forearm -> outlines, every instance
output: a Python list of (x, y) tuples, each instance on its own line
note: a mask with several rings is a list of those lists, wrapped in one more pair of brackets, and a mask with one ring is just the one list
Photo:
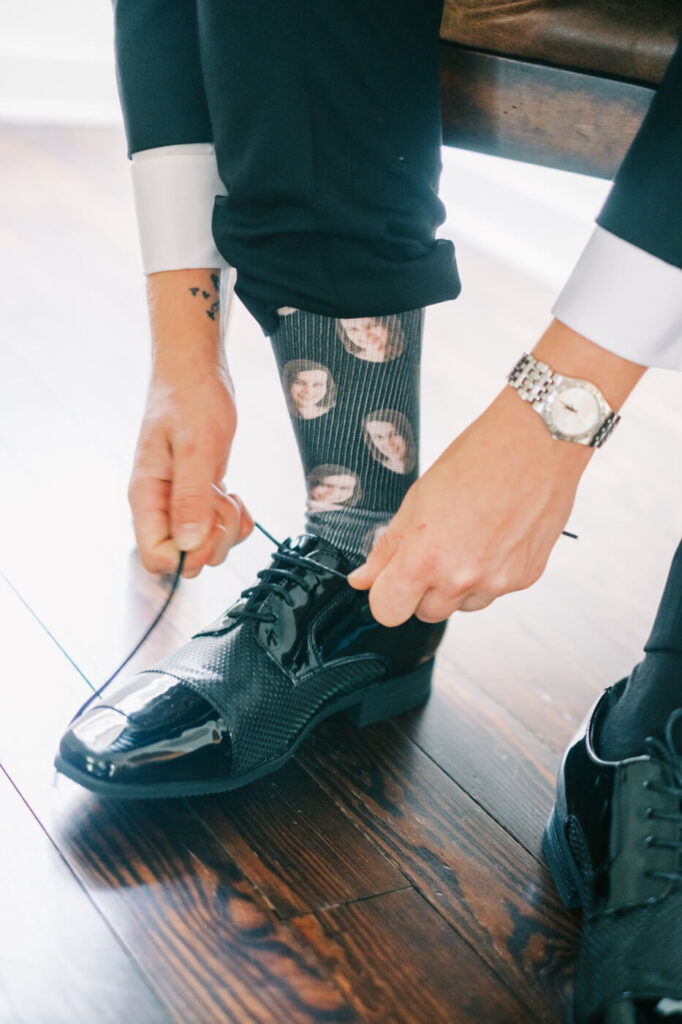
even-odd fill
[(589, 340), (559, 320), (554, 319), (532, 350), (532, 354), (558, 372), (565, 375), (588, 380), (597, 386), (613, 409), (619, 409), (645, 372), (647, 367), (628, 360), (605, 349)]
[(221, 268), (198, 268), (161, 271), (146, 275), (146, 286), (152, 345), (152, 369), (154, 373), (185, 369), (190, 367), (219, 366), (226, 369), (225, 356), (221, 332), (220, 288)]

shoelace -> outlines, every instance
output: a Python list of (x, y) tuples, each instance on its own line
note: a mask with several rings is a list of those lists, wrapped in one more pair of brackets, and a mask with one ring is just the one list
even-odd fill
[[(187, 552), (181, 551), (178, 565), (172, 585), (165, 602), (152, 623), (138, 643), (102, 686), (93, 692), (70, 720), (69, 725), (79, 717), (95, 698), (103, 699), (101, 695), (106, 686), (115, 678), (145, 642), (164, 614), (170, 603), (178, 584)], [(274, 557), (278, 560), (284, 559), (299, 566), (304, 565), (318, 571), (335, 575), (346, 581), (346, 575), (332, 568), (322, 565), (307, 557), (286, 550), (288, 540), (278, 541), (258, 522), (253, 523), (276, 545), (277, 551)], [(227, 613), (229, 617), (240, 616), (251, 618), (259, 618), (263, 621), (272, 621), (270, 617), (263, 619), (256, 610), (249, 607), (256, 601), (258, 594), (272, 590), (280, 592), (289, 605), (293, 603), (290, 599), (288, 593), (272, 581), (264, 580), (241, 592), (240, 598), (248, 595), (250, 599), (244, 609)], [(305, 587), (299, 576), (290, 571), (273, 568), (269, 568), (256, 573), (259, 578), (269, 573), (275, 573), (294, 579)], [(108, 707), (116, 712), (120, 709), (103, 703), (101, 707)]]
[[(247, 618), (257, 621), (274, 622), (277, 618), (274, 613), (263, 613), (262, 609), (254, 606), (259, 598), (273, 592), (280, 594), (291, 608), (295, 603), (290, 594), (281, 584), (267, 577), (276, 576), (281, 580), (286, 579), (293, 580), (308, 593), (314, 585), (307, 584), (297, 572), (273, 566), (257, 572), (257, 577), (262, 581), (251, 586), (242, 591), (240, 597), (248, 599), (245, 607), (226, 611), (226, 617), (238, 619)], [(346, 581), (346, 575), (337, 570), (317, 563), (308, 557), (289, 549), (288, 538), (283, 542), (278, 542), (271, 538), (277, 545), (277, 551), (273, 557), (275, 561), (291, 565), (298, 569), (305, 568), (311, 569), (317, 580), (319, 573), (332, 574)]]
[(678, 840), (662, 840), (650, 835), (646, 837), (646, 845), (651, 848), (665, 848), (678, 850), (678, 870), (673, 872), (657, 871), (648, 869), (643, 872), (646, 878), (658, 878), (682, 884), (682, 865), (680, 861), (682, 854), (682, 839), (679, 834), (682, 829), (682, 779), (679, 754), (676, 749), (673, 738), (673, 730), (677, 721), (682, 715), (682, 708), (678, 708), (671, 714), (666, 725), (664, 742), (656, 737), (650, 736), (644, 740), (646, 753), (664, 762), (672, 779), (672, 783), (667, 785), (653, 784), (648, 779), (643, 783), (644, 788), (652, 792), (667, 793), (677, 798), (678, 812), (657, 811), (651, 807), (647, 808), (646, 815), (648, 819), (658, 819), (674, 821), (678, 827)]
[[(257, 619), (261, 621), (273, 621), (274, 617), (263, 618), (253, 606), (258, 596), (267, 591), (275, 591), (280, 593), (291, 606), (292, 602), (289, 598), (288, 592), (271, 580), (262, 579), (267, 573), (295, 579), (299, 584), (303, 585), (299, 576), (290, 571), (272, 567), (258, 572), (257, 576), (263, 581), (243, 590), (240, 597), (249, 596), (245, 608), (226, 613), (228, 617), (240, 616)], [(102, 699), (101, 694), (106, 687), (120, 672), (145, 642), (164, 614), (176, 590), (182, 571), (186, 555), (186, 551), (181, 551), (177, 570), (166, 600), (154, 620), (141, 639), (105, 683), (92, 693), (70, 720), (69, 725), (79, 717), (95, 698)], [(320, 570), (346, 580), (346, 575), (334, 569), (315, 562), (311, 559), (287, 549), (287, 541), (278, 541), (258, 522), (254, 521), (255, 526), (277, 546), (276, 560)], [(577, 535), (565, 530), (562, 535), (577, 539)], [(120, 710), (104, 703), (101, 707), (108, 707), (116, 711)]]

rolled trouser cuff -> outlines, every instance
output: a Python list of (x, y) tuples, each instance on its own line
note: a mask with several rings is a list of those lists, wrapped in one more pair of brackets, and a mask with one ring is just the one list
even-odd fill
[[(455, 247), (449, 239), (436, 239), (431, 246), (418, 246), (423, 250), (411, 258), (402, 246), (398, 247), (352, 238), (337, 238), (318, 233), (290, 234), (260, 245), (260, 259), (256, 262), (249, 251), (243, 251), (238, 241), (221, 227), (220, 206), (215, 204), (213, 230), (216, 243), (229, 263), (240, 267), (235, 292), (260, 325), (266, 337), (273, 334), (278, 325), (278, 308), (286, 306), (328, 316), (350, 318), (368, 316), (385, 316), (457, 298), (462, 289), (455, 257)], [(257, 276), (249, 273), (250, 266), (257, 266)]]

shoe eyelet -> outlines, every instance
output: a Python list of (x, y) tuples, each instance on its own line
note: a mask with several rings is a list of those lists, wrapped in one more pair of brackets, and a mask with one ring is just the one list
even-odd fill
[(642, 782), (642, 788), (648, 790), (650, 787), (650, 781), (647, 779)]
[(652, 807), (647, 807), (645, 811), (645, 815), (646, 819), (651, 819), (652, 815), (653, 809)]
[(651, 847), (653, 845), (655, 838), (653, 835), (649, 835), (645, 837), (645, 844), (647, 847)]

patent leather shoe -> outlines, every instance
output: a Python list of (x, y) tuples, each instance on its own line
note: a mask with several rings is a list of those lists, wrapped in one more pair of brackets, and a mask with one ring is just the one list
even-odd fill
[(682, 1020), (682, 839), (682, 708), (669, 717), (663, 737), (646, 739), (646, 754), (616, 762), (602, 760), (599, 755), (599, 729), (611, 701), (618, 699), (626, 683), (622, 680), (602, 694), (569, 745), (559, 769), (555, 804), (543, 836), (543, 850), (564, 905), (583, 908), (583, 922), (578, 954), (573, 997), (568, 1013), (569, 1024), (663, 1024)]
[(102, 700), (75, 717), (62, 737), (54, 764), (59, 771), (91, 790), (119, 797), (176, 797), (238, 788), (284, 765), (311, 728), (340, 710), (362, 726), (422, 705), (429, 697), (435, 653), (448, 622), (426, 623), (413, 616), (398, 627), (383, 627), (371, 615), (367, 591), (355, 591), (344, 578), (350, 568), (343, 553), (320, 537), (304, 534), (279, 544), (269, 565), (257, 574), (258, 580), (219, 616), (175, 652), (129, 678), (112, 682), (102, 690)]

